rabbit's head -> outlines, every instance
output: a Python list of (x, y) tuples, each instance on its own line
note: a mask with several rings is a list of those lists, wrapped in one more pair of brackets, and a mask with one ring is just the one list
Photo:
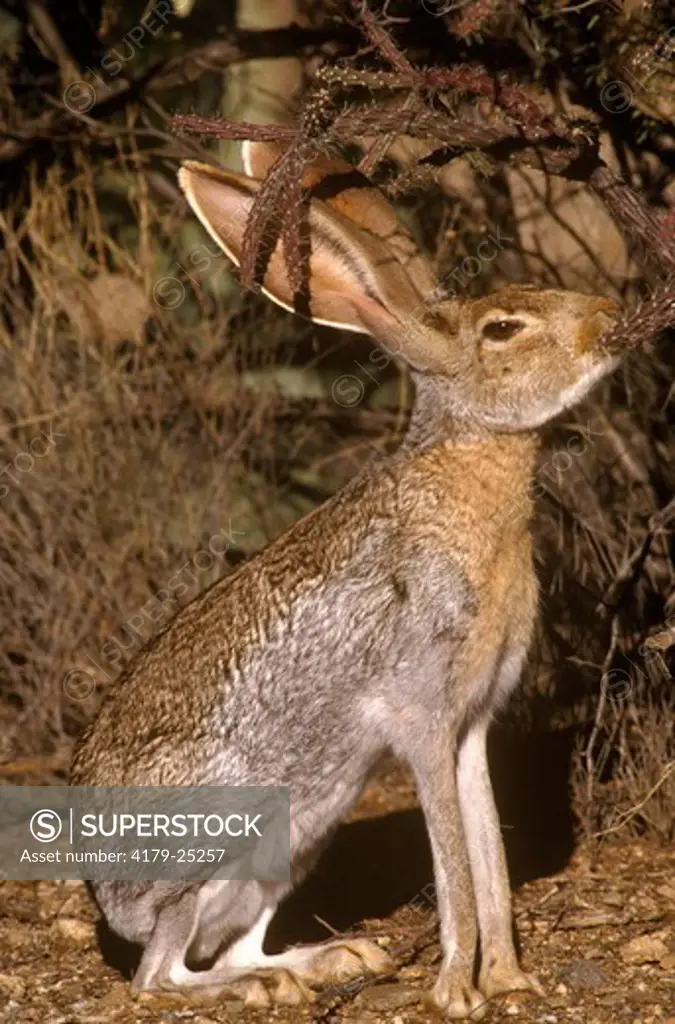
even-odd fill
[[(323, 158), (304, 172), (303, 222), (310, 244), (306, 294), (293, 294), (280, 239), (268, 255), (261, 289), (278, 304), (318, 322), (372, 335), (388, 351), (403, 358), (415, 373), (432, 376), (449, 417), (497, 430), (531, 430), (583, 398), (593, 385), (615, 367), (617, 359), (604, 350), (600, 340), (616, 318), (619, 309), (613, 300), (559, 290), (538, 290), (526, 285), (512, 285), (477, 299), (446, 299), (430, 267), (382, 194), (345, 164)], [(283, 149), (275, 144), (259, 143), (244, 145), (245, 176), (190, 161), (183, 165), (178, 178), (189, 202), (205, 228), (238, 266), (248, 220), (261, 181), (272, 166), (285, 158)]]
[(455, 414), (464, 415), (497, 430), (533, 429), (582, 399), (596, 382), (616, 367), (618, 359), (605, 353), (599, 341), (618, 316), (618, 306), (613, 300), (562, 290), (540, 290), (524, 285), (510, 285), (478, 299), (450, 300), (428, 305), (425, 313), (414, 313), (412, 318), (420, 320), (420, 328), (433, 333), (440, 348), (443, 339), (452, 360), (452, 376), (441, 376), (442, 390), (448, 392), (448, 402), (455, 404)]

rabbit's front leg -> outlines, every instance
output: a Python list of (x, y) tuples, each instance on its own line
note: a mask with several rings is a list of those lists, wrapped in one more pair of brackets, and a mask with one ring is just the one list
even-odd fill
[(489, 720), (485, 715), (469, 729), (460, 746), (458, 754), (458, 788), (467, 847), (472, 871), (480, 932), (481, 956), (479, 988), (486, 998), (509, 991), (528, 990), (544, 995), (537, 979), (524, 973), (519, 967), (513, 940), (510, 885), (499, 820), (489, 775), (486, 747), (486, 737)]
[(415, 750), (405, 752), (416, 777), (419, 797), (428, 830), (432, 850), (443, 957), (440, 973), (431, 995), (434, 1004), (450, 1019), (480, 1018), (484, 999), (473, 984), (477, 939), (476, 911), (470, 867), (463, 829), (457, 786), (457, 731), (450, 727), (443, 728), (436, 721), (431, 729), (427, 729)]

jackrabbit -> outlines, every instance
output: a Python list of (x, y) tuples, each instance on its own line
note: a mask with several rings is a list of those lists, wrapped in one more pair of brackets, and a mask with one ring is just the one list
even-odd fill
[[(133, 984), (136, 990), (235, 986), (252, 1005), (300, 1001), (336, 973), (342, 978), (393, 969), (380, 947), (363, 940), (294, 947), (272, 957), (263, 953), (265, 931), (281, 899), (305, 872), (340, 819), (354, 805), (375, 762), (388, 748), (407, 761), (414, 773), (432, 847), (444, 959), (431, 998), (449, 1019), (480, 1014), (485, 999), (508, 990), (541, 988), (518, 967), (512, 936), (509, 883), (486, 757), (486, 733), (493, 711), (516, 686), (538, 611), (528, 520), (537, 428), (582, 398), (617, 362), (600, 340), (618, 314), (612, 299), (513, 285), (478, 299), (443, 300), (429, 266), (381, 193), (337, 162), (323, 160), (305, 173), (311, 242), (306, 313), (318, 322), (369, 334), (407, 361), (417, 392), (406, 437), (394, 456), (375, 458), (349, 485), (245, 564), (189, 604), (140, 654), (112, 690), (76, 750), (71, 782), (90, 785), (288, 785), (291, 797), (291, 883), (219, 881), (185, 884), (100, 883), (94, 887), (98, 903), (115, 932), (145, 947)], [(246, 146), (245, 176), (187, 161), (179, 181), (195, 214), (231, 259), (237, 264), (254, 196), (279, 150), (269, 143)], [(266, 295), (288, 310), (296, 307), (279, 242), (268, 260), (263, 283)], [(200, 972), (187, 964), (209, 956), (213, 965)], [(480, 967), (474, 976), (480, 937)]]

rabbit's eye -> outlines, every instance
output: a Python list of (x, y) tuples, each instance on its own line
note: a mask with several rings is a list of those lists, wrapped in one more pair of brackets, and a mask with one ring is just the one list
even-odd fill
[(482, 335), (484, 339), (495, 342), (506, 342), (510, 340), (518, 333), (522, 330), (525, 325), (523, 321), (515, 319), (499, 319), (486, 323), (482, 330)]

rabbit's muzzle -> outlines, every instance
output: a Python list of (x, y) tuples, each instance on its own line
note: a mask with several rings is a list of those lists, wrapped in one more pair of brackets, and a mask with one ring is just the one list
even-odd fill
[(608, 332), (617, 320), (620, 312), (619, 304), (612, 299), (603, 297), (592, 300), (586, 314), (580, 322), (575, 341), (575, 350), (577, 355), (582, 355), (596, 348), (599, 339)]

